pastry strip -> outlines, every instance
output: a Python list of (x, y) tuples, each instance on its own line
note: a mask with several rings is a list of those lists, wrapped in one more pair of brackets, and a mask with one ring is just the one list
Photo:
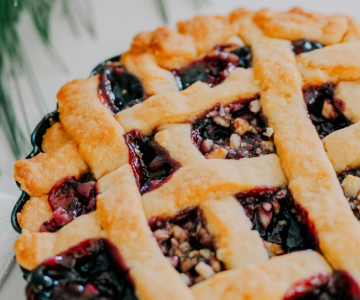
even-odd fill
[(207, 160), (185, 166), (174, 173), (170, 180), (160, 187), (143, 195), (143, 207), (148, 220), (158, 217), (165, 218), (171, 217), (178, 212), (190, 207), (196, 207), (206, 200), (226, 196), (232, 196), (240, 192), (262, 187), (286, 187), (287, 181), (282, 170), (279, 159), (276, 154), (270, 154), (262, 157), (248, 159), (246, 158), (237, 161), (229, 160)]
[(123, 137), (124, 131), (114, 119), (111, 112), (101, 103), (98, 94), (98, 88), (99, 80), (98, 76), (94, 76), (86, 80), (76, 80), (63, 86), (57, 95), (59, 107), (60, 119), (62, 126), (69, 137), (73, 139), (78, 146), (80, 154), (89, 165), (96, 179), (100, 178), (106, 174), (115, 170), (128, 162), (129, 158), (128, 148)]
[(194, 286), (191, 289), (196, 300), (231, 300), (235, 299), (240, 300), (278, 300), (283, 299), (287, 290), (295, 283), (301, 280), (321, 272), (331, 272), (331, 268), (323, 257), (316, 252), (308, 251), (303, 251), (272, 258), (267, 261), (241, 268), (220, 273), (205, 281)]

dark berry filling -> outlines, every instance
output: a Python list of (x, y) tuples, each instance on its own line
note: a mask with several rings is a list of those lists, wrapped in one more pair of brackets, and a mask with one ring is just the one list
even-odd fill
[(320, 86), (310, 87), (304, 90), (304, 97), (307, 107), (309, 115), (321, 139), (325, 137), (335, 131), (349, 126), (352, 124), (343, 114), (344, 110), (344, 102), (338, 99), (334, 98), (334, 92), (335, 86), (332, 84), (324, 84)]
[(49, 194), (48, 201), (53, 212), (53, 219), (45, 222), (40, 226), (40, 232), (55, 232), (73, 220), (81, 215), (86, 214), (96, 209), (96, 195), (95, 182), (91, 174), (89, 174), (82, 177), (79, 181), (74, 178), (76, 177), (67, 177), (57, 183), (52, 189)]
[(308, 40), (304, 39), (302, 39), (292, 42), (291, 50), (297, 55), (308, 52), (318, 49), (320, 49), (324, 47), (324, 45), (318, 42)]
[(309, 278), (296, 283), (287, 291), (283, 300), (360, 300), (360, 291), (355, 281), (350, 275), (345, 272), (340, 272), (340, 271), (332, 274), (322, 273), (317, 274)]
[(108, 249), (106, 241), (93, 239), (85, 241), (54, 257), (47, 260), (41, 265), (27, 275), (28, 284), (26, 290), (27, 300), (41, 300), (45, 299), (62, 300), (136, 300), (132, 284), (129, 280), (129, 274), (123, 267), (118, 265), (113, 259)]
[(216, 47), (202, 59), (195, 61), (183, 68), (178, 70), (172, 70), (177, 82), (180, 90), (184, 90), (195, 82), (200, 81), (208, 83), (211, 87), (221, 83), (229, 74), (232, 71), (238, 67), (247, 68), (251, 67), (252, 61), (252, 56), (250, 47), (240, 47), (234, 44), (227, 45), (219, 46)]
[(173, 219), (169, 220), (156, 220), (150, 224), (156, 238), (163, 253), (177, 270), (188, 286), (191, 286), (210, 277), (216, 273), (224, 270), (223, 264), (216, 258), (216, 250), (211, 236), (206, 227), (201, 210), (197, 209), (191, 209), (183, 212)]
[(172, 174), (181, 167), (180, 163), (174, 160), (167, 151), (154, 141), (153, 136), (148, 137), (138, 130), (133, 130), (124, 136), (125, 140), (129, 148), (130, 163), (133, 169), (136, 181), (138, 185), (139, 189), (142, 194), (159, 187), (167, 179), (169, 179)]
[(236, 159), (256, 157), (275, 152), (275, 146), (271, 139), (272, 129), (266, 127), (266, 120), (261, 111), (260, 101), (257, 99), (250, 101), (238, 101), (224, 108), (222, 104), (218, 104), (203, 117), (198, 120), (193, 124), (192, 133), (192, 138), (194, 143), (207, 158), (217, 158)]
[(120, 111), (143, 101), (144, 99), (144, 91), (141, 82), (133, 75), (126, 71), (124, 67), (116, 63), (108, 62), (108, 63), (100, 67), (98, 71), (100, 80), (98, 91), (101, 102), (115, 114)]
[(344, 193), (354, 214), (359, 221), (360, 221), (360, 197), (359, 190), (357, 189), (355, 184), (350, 185), (350, 191), (347, 191), (347, 185), (343, 183), (347, 176), (351, 175), (352, 176), (359, 177), (359, 182), (360, 180), (360, 168), (359, 168), (351, 170), (347, 171), (346, 171), (338, 175), (339, 182), (344, 185), (343, 186)]
[(236, 196), (240, 203), (244, 208), (247, 215), (253, 223), (253, 229), (258, 231), (263, 239), (265, 246), (269, 252), (270, 256), (274, 256), (308, 249), (316, 249), (316, 243), (312, 232), (309, 232), (307, 218), (301, 209), (296, 206), (289, 190), (285, 189), (278, 190), (266, 189), (261, 189), (240, 194)]

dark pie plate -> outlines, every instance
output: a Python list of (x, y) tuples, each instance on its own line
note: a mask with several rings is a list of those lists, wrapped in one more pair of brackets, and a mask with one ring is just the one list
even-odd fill
[[(47, 129), (51, 127), (55, 122), (59, 121), (59, 114), (57, 110), (56, 110), (46, 115), (36, 127), (31, 136), (31, 144), (33, 148), (29, 155), (25, 158), (27, 159), (31, 158), (37, 155), (43, 151), (41, 147), (44, 135)], [(22, 192), (22, 193), (15, 205), (12, 212), (11, 217), (11, 223), (14, 229), (19, 233), (22, 231), (17, 219), (17, 213), (21, 212), (22, 209), (25, 204), (30, 198), (30, 197), (26, 192)], [(104, 65), (106, 61), (110, 61), (114, 62), (119, 61), (121, 56), (118, 55), (104, 61), (99, 64), (91, 71), (90, 76), (96, 75), (100, 67)], [(16, 183), (20, 189), (20, 183), (16, 182)]]

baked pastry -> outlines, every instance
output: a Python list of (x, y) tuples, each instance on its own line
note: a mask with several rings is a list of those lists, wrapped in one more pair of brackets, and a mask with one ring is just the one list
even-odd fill
[(136, 36), (129, 51), (123, 54), (120, 62), (110, 62), (99, 67), (91, 78), (66, 83), (57, 94), (59, 118), (45, 133), (40, 155), (15, 163), (15, 178), (31, 197), (17, 217), (23, 232), (15, 245), (17, 260), (28, 273), (27, 299), (198, 299), (290, 300), (301, 299), (360, 299), (360, 193), (360, 23), (346, 16), (327, 16), (295, 9), (285, 13), (263, 10), (256, 12), (239, 9), (227, 16), (202, 16), (177, 24), (177, 31), (164, 27)]

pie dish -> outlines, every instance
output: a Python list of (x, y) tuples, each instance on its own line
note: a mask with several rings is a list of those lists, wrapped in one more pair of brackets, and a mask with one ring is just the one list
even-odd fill
[(99, 66), (88, 79), (78, 79), (64, 85), (58, 93), (58, 118), (47, 119), (49, 124), (36, 155), (15, 163), (15, 178), (30, 197), (16, 217), (22, 233), (15, 245), (17, 260), (27, 272), (26, 299), (175, 299), (207, 300), (246, 299), (292, 300), (303, 299), (360, 299), (360, 203), (360, 54), (360, 25), (356, 20), (340, 15), (328, 16), (295, 8), (285, 13), (263, 10), (256, 12), (239, 9), (226, 16), (201, 16), (177, 24), (177, 31), (166, 27), (136, 35), (129, 51), (122, 55), (120, 61), (110, 61)]

